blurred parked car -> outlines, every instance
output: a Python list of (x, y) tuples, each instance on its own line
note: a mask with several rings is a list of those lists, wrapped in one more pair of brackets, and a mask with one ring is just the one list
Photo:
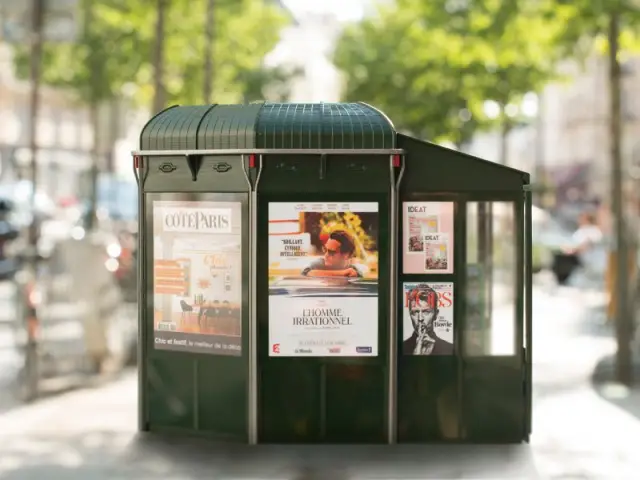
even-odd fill
[[(112, 272), (121, 288), (125, 302), (136, 302), (137, 292), (137, 274), (136, 261), (137, 239), (138, 190), (135, 182), (130, 181), (103, 174), (98, 178), (97, 191), (96, 218), (95, 227), (107, 241), (109, 257), (107, 267)], [(83, 227), (88, 224), (87, 219), (90, 212), (90, 205), (88, 201), (84, 201), (79, 205), (80, 214), (76, 222), (76, 227)]]
[(12, 280), (18, 269), (19, 263), (16, 257), (11, 255), (11, 244), (19, 237), (20, 233), (18, 226), (12, 221), (11, 216), (14, 209), (14, 205), (11, 201), (0, 198), (0, 281)]
[(37, 347), (37, 373), (39, 381), (71, 377), (80, 378), (107, 370), (119, 370), (131, 362), (130, 354), (135, 353), (137, 338), (136, 308), (123, 301), (120, 288), (108, 266), (109, 255), (105, 253), (109, 245), (101, 235), (86, 235), (75, 239), (72, 231), (67, 237), (56, 241), (47, 257), (38, 259), (36, 277), (30, 276), (28, 268), (21, 271), (18, 277), (19, 288), (24, 304), (17, 307), (19, 325), (28, 326), (29, 306), (36, 310), (36, 331), (30, 333), (29, 328), (18, 329), (18, 345), (26, 351), (30, 334), (35, 336)]
[(30, 181), (22, 180), (17, 182), (11, 183), (0, 184), (0, 197), (12, 203), (11, 214), (11, 219), (14, 224), (20, 228), (25, 228), (29, 226), (33, 220), (40, 221), (55, 216), (57, 208), (56, 204), (50, 196), (43, 192), (36, 190), (34, 201), (34, 208), (32, 208), (31, 198), (33, 189)]

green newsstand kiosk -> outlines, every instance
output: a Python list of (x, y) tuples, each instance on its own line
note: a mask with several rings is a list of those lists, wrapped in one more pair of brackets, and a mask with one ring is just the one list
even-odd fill
[(531, 203), (528, 174), (398, 134), (385, 114), (363, 103), (299, 104), (260, 103), (247, 105), (174, 106), (154, 116), (142, 130), (140, 151), (134, 152), (134, 168), (139, 186), (139, 430), (184, 432), (244, 443), (327, 443), (480, 442), (517, 442), (529, 439), (531, 408)]

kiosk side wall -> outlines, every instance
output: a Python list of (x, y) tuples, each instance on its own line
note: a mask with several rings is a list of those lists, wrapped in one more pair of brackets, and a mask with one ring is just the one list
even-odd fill
[[(405, 174), (398, 190), (399, 201), (398, 256), (398, 379), (398, 442), (456, 441), (487, 442), (520, 442), (528, 436), (525, 429), (529, 422), (530, 368), (527, 363), (531, 360), (524, 355), (524, 299), (526, 279), (524, 267), (525, 230), (524, 207), (524, 186), (528, 181), (528, 174), (398, 134), (398, 147), (405, 149)], [(467, 206), (477, 203), (509, 205), (513, 209), (514, 233), (511, 246), (516, 253), (512, 266), (513, 312), (505, 311), (513, 320), (513, 354), (473, 353), (465, 349), (470, 340), (471, 331), (469, 298), (467, 244), (469, 231)], [(449, 355), (402, 353), (403, 342), (408, 336), (401, 331), (410, 325), (406, 295), (421, 285), (436, 286), (451, 284), (453, 293), (453, 350)], [(409, 237), (408, 208), (420, 208), (431, 213), (445, 212), (454, 227), (446, 235), (454, 235), (448, 248), (453, 248), (453, 268), (439, 271), (415, 268), (414, 264), (406, 260), (408, 246), (403, 244)], [(492, 270), (493, 252), (488, 250), (479, 253), (485, 269)], [(498, 281), (489, 275), (489, 297)], [(490, 221), (483, 229), (492, 237), (494, 229)], [(483, 218), (484, 223), (493, 218), (490, 208)], [(434, 227), (437, 234), (443, 233), (442, 227)]]

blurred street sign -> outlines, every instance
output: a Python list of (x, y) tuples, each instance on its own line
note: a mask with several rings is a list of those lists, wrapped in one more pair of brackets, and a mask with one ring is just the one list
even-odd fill
[[(79, 0), (43, 0), (44, 7), (43, 39), (47, 42), (65, 43), (75, 41), (79, 32)], [(0, 0), (0, 16), (1, 36), (3, 40), (12, 43), (26, 44), (30, 43), (30, 37), (32, 0)]]

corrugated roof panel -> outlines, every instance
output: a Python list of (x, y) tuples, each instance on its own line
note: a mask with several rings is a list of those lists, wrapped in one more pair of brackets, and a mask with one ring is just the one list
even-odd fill
[(363, 149), (394, 148), (395, 142), (395, 130), (386, 117), (380, 112), (367, 105), (358, 103), (322, 103), (318, 104), (300, 103), (296, 104), (266, 103), (259, 113), (256, 128), (258, 148), (340, 149), (345, 148)]
[(213, 105), (172, 107), (158, 114), (147, 123), (141, 134), (141, 149), (146, 150), (242, 149), (261, 148), (286, 149), (386, 149), (395, 147), (395, 130), (384, 114), (365, 104), (353, 103), (271, 103), (263, 104), (245, 105)]
[(199, 149), (244, 149), (255, 148), (255, 126), (258, 113), (263, 106), (259, 104), (239, 105), (219, 105), (208, 113), (203, 120), (198, 135), (199, 139), (198, 144)]
[(197, 132), (203, 116), (214, 106), (210, 105), (204, 105), (202, 106), (176, 106), (163, 111), (151, 119), (144, 128), (141, 134), (141, 148), (153, 150), (188, 150), (197, 148)]

